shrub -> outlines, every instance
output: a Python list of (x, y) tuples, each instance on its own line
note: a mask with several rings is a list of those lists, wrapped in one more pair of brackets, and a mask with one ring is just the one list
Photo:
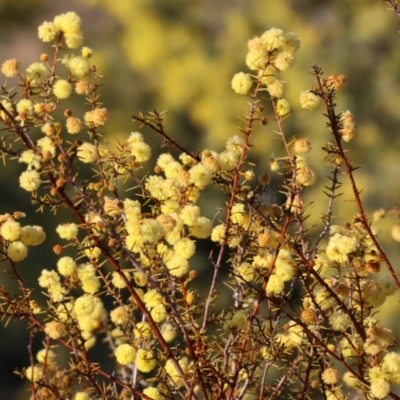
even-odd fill
[[(159, 134), (168, 150), (158, 156), (154, 169), (149, 168), (152, 151), (141, 132), (134, 132), (113, 151), (101, 137), (110, 112), (99, 101), (97, 68), (91, 63), (92, 50), (82, 46), (81, 20), (75, 12), (69, 12), (39, 26), (39, 39), (53, 44), (54, 55), (43, 55), (22, 73), (17, 59), (5, 60), (0, 71), (8, 78), (19, 78), (20, 90), (1, 87), (0, 120), (8, 134), (0, 140), (3, 159), (14, 157), (27, 166), (18, 183), (41, 209), (69, 209), (71, 218), (54, 227), (60, 243), (52, 249), (60, 257), (54, 268), (43, 269), (36, 280), (44, 294), (38, 303), (20, 268), (29, 253), (29, 246), (46, 246), (43, 228), (23, 224), (24, 213), (12, 210), (0, 217), (1, 253), (18, 285), (17, 292), (0, 285), (1, 312), (4, 317), (25, 320), (31, 338), (42, 337), (44, 346), (37, 351), (29, 340), (30, 365), (18, 373), (30, 381), (33, 398), (73, 398), (216, 399), (313, 398), (342, 399), (354, 390), (374, 398), (396, 397), (392, 390), (400, 381), (400, 353), (394, 352), (395, 334), (378, 321), (377, 309), (400, 288), (398, 277), (378, 240), (378, 232), (362, 203), (352, 164), (346, 150), (346, 143), (356, 139), (355, 119), (351, 111), (337, 111), (335, 102), (347, 80), (342, 74), (325, 76), (319, 66), (312, 66), (314, 85), (298, 94), (304, 112), (313, 113), (323, 109), (330, 132), (324, 147), (325, 163), (331, 169), (324, 194), (317, 200), (327, 205), (317, 235), (307, 221), (312, 209), (303, 196), (318, 178), (306, 158), (313, 144), (305, 137), (287, 138), (284, 120), (291, 118), (289, 101), (285, 99), (284, 71), (292, 67), (301, 42), (295, 33), (272, 28), (248, 42), (247, 71), (236, 73), (230, 82), (235, 93), (248, 96), (249, 106), (238, 133), (227, 140), (224, 151), (208, 149), (192, 153), (177, 143), (164, 127), (165, 112), (140, 113), (132, 118), (141, 127)], [(275, 120), (282, 154), (270, 159), (270, 171), (261, 173), (256, 180), (249, 157), (252, 147), (252, 129), (257, 122), (265, 125)], [(337, 225), (331, 219), (344, 180), (349, 180), (357, 210), (352, 221)], [(214, 219), (206, 217), (197, 200), (213, 185), (227, 198)], [(93, 346), (106, 347), (116, 364), (112, 371), (94, 361)], [(88, 110), (79, 116), (63, 102), (74, 92), (85, 99)], [(279, 191), (286, 198), (281, 202), (269, 186), (272, 173), (282, 178)], [(70, 351), (67, 365), (57, 359), (60, 347)], [(222, 279), (233, 299), (226, 301), (217, 283)], [(198, 270), (208, 270), (207, 283), (199, 283)], [(392, 237), (399, 242), (399, 226), (393, 226)], [(206, 256), (200, 247), (204, 241), (212, 249)], [(74, 249), (74, 257), (62, 255), (67, 247)], [(383, 267), (389, 273), (384, 277), (378, 274)]]

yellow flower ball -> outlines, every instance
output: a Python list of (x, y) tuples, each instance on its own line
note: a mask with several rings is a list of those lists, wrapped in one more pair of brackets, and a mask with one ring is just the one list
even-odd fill
[(34, 170), (30, 170), (22, 172), (19, 178), (20, 187), (27, 191), (34, 191), (36, 190), (40, 187), (41, 183), (40, 173)]
[(17, 262), (21, 261), (26, 258), (27, 254), (28, 254), (28, 250), (24, 243), (20, 241), (15, 241), (11, 243), (10, 243), (7, 249), (7, 255), (12, 261)]
[(235, 74), (231, 82), (232, 89), (238, 94), (247, 94), (252, 86), (252, 81), (251, 77), (247, 74), (242, 72), (238, 72), (240, 73)]
[(53, 92), (55, 96), (59, 99), (65, 99), (69, 97), (72, 91), (72, 86), (68, 81), (63, 79), (58, 79), (53, 86)]
[(115, 352), (116, 359), (119, 364), (123, 365), (127, 365), (133, 363), (135, 359), (136, 354), (136, 350), (134, 347), (127, 343), (118, 346)]
[(138, 370), (142, 372), (147, 373), (153, 370), (156, 366), (157, 362), (152, 352), (148, 350), (144, 349), (139, 349), (136, 355), (135, 364)]

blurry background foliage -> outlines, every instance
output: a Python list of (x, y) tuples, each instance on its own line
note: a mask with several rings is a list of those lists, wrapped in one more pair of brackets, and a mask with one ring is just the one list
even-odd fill
[[(321, 107), (313, 112), (300, 109), (298, 99), (299, 93), (315, 83), (310, 73), (310, 65), (318, 64), (326, 74), (345, 74), (348, 78), (347, 88), (339, 94), (338, 111), (350, 110), (355, 114), (357, 125), (356, 138), (344, 146), (350, 150), (349, 157), (356, 165), (366, 165), (355, 173), (368, 214), (378, 207), (390, 208), (398, 200), (399, 172), (400, 81), (399, 77), (400, 21), (379, 0), (217, 0), (52, 0), (0, 0), (0, 61), (15, 57), (21, 62), (23, 70), (44, 52), (51, 54), (51, 47), (40, 42), (36, 35), (38, 25), (62, 12), (75, 11), (81, 16), (86, 45), (94, 50), (94, 63), (104, 77), (100, 90), (101, 100), (111, 113), (110, 121), (105, 127), (105, 136), (111, 145), (116, 139), (125, 141), (131, 131), (140, 130), (130, 117), (139, 112), (170, 110), (165, 124), (167, 132), (189, 150), (211, 149), (221, 151), (227, 138), (238, 133), (239, 116), (247, 113), (247, 97), (236, 95), (229, 85), (233, 74), (240, 71), (248, 72), (245, 62), (248, 40), (272, 27), (296, 32), (302, 42), (294, 67), (281, 75), (287, 83), (286, 98), (291, 102), (293, 116), (284, 123), (287, 136), (306, 137), (313, 142), (310, 165), (316, 170), (319, 180), (316, 186), (306, 190), (306, 199), (314, 202), (309, 209), (311, 223), (320, 224), (319, 217), (326, 209), (326, 197), (321, 194), (329, 169), (323, 166), (322, 145), (329, 137)], [(31, 285), (35, 284), (40, 270), (55, 268), (56, 255), (43, 253), (42, 248), (58, 243), (54, 230), (57, 223), (50, 214), (35, 213), (24, 191), (17, 184), (18, 176), (24, 167), (14, 160), (0, 173), (1, 196), (0, 213), (24, 211), (29, 215), (22, 224), (43, 224), (48, 236), (47, 241), (23, 263), (23, 273), (31, 276)], [(28, 366), (26, 347), (27, 335), (24, 323), (12, 323), (5, 329), (0, 327), (0, 391), (2, 398), (17, 399), (27, 398), (18, 377), (12, 373), (11, 366)], [(274, 122), (270, 120), (267, 126), (255, 125), (250, 161), (257, 162), (256, 173), (268, 170), (268, 158), (284, 156), (276, 135)], [(344, 184), (343, 192), (334, 209), (335, 223), (350, 221), (355, 210), (348, 187)], [(397, 265), (394, 256), (398, 246), (389, 239), (392, 220), (383, 220), (375, 224), (381, 228), (384, 247)], [(213, 217), (216, 204), (220, 205), (225, 199), (217, 196), (214, 201), (201, 202), (206, 216)], [(154, 157), (159, 151), (160, 138), (145, 128), (142, 132), (153, 148)], [(393, 297), (380, 315), (383, 324), (389, 324), (388, 317), (397, 306), (398, 298)], [(82, 116), (86, 110), (81, 103), (70, 104), (75, 116)], [(0, 283), (15, 284), (1, 270)], [(276, 189), (283, 178), (275, 174), (271, 185)], [(61, 223), (71, 218), (67, 213), (58, 213), (57, 217)], [(269, 104), (265, 101), (265, 116), (273, 116)], [(199, 265), (197, 269), (211, 267)], [(65, 121), (60, 112), (60, 122)]]

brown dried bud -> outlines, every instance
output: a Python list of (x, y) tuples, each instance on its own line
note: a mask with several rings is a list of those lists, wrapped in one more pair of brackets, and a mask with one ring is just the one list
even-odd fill
[(45, 112), (48, 113), (52, 112), (54, 108), (54, 103), (49, 102), (51, 103), (46, 103), (44, 106)]
[(268, 121), (267, 118), (264, 117), (260, 119), (261, 124), (263, 125), (267, 125)]
[(270, 183), (271, 179), (271, 178), (269, 174), (270, 173), (264, 172), (260, 174), (258, 178), (260, 184), (264, 186), (268, 185)]
[(41, 63), (42, 62), (47, 62), (49, 58), (47, 54), (46, 53), (42, 53), (40, 56)]
[(108, 247), (113, 248), (117, 248), (118, 246), (118, 241), (116, 239), (112, 238), (111, 237), (108, 241)]
[(26, 119), (28, 114), (25, 112), (20, 112), (19, 115), (18, 114), (20, 120), (24, 120)]
[(58, 161), (61, 162), (65, 162), (66, 160), (66, 156), (63, 154), (59, 154), (57, 158)]
[(347, 77), (345, 75), (341, 74), (342, 75), (332, 75), (327, 78), (327, 85), (332, 87), (337, 91), (342, 90), (345, 86), (347, 81)]
[(313, 389), (317, 389), (319, 387), (319, 383), (318, 380), (314, 380), (311, 382), (311, 386)]
[(192, 280), (196, 278), (197, 278), (197, 272), (194, 270), (190, 270), (189, 273), (189, 278)]
[(65, 185), (65, 181), (64, 179), (60, 177), (60, 179), (59, 177), (56, 181), (56, 187), (59, 188), (63, 187)]
[(17, 211), (16, 210), (13, 214), (13, 218), (15, 219), (24, 218), (26, 216), (23, 212)]
[(104, 227), (106, 225), (102, 222), (104, 221), (97, 221), (94, 225), (94, 226), (97, 231), (101, 231)]
[(63, 249), (63, 247), (62, 246), (57, 244), (57, 246), (56, 244), (53, 248), (54, 253), (58, 255), (62, 253)]
[(64, 112), (64, 116), (68, 118), (69, 117), (72, 115), (72, 110), (68, 109), (67, 108)]
[(162, 170), (160, 166), (156, 165), (154, 168), (154, 172), (158, 174), (162, 172)]

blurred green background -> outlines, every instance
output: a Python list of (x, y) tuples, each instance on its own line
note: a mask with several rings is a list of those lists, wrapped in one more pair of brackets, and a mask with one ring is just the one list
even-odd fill
[[(24, 68), (38, 60), (41, 53), (51, 53), (50, 47), (39, 40), (36, 34), (38, 25), (62, 12), (75, 11), (81, 16), (86, 45), (94, 50), (94, 62), (103, 78), (100, 90), (103, 102), (112, 115), (105, 129), (110, 144), (116, 139), (125, 140), (131, 132), (140, 128), (130, 120), (133, 113), (169, 109), (166, 125), (167, 132), (189, 150), (211, 149), (221, 151), (227, 138), (238, 133), (239, 116), (247, 113), (248, 98), (234, 94), (229, 84), (234, 73), (247, 70), (244, 60), (249, 39), (274, 26), (297, 34), (302, 42), (294, 67), (281, 75), (287, 83), (286, 97), (292, 104), (292, 116), (285, 124), (287, 136), (308, 137), (314, 146), (309, 160), (319, 177), (317, 185), (306, 192), (306, 199), (314, 202), (310, 207), (310, 223), (321, 225), (319, 218), (326, 211), (327, 199), (322, 193), (330, 169), (323, 165), (322, 145), (329, 137), (321, 107), (313, 112), (302, 110), (298, 103), (299, 93), (314, 84), (310, 66), (316, 64), (327, 74), (345, 74), (348, 78), (347, 88), (339, 94), (338, 111), (350, 109), (355, 115), (357, 124), (356, 138), (346, 148), (350, 150), (349, 157), (355, 164), (364, 166), (355, 173), (368, 214), (380, 207), (388, 209), (397, 201), (400, 178), (399, 159), (400, 81), (399, 77), (400, 21), (380, 0), (190, 0), (19, 0), (0, 0), (0, 61), (16, 57)], [(56, 243), (54, 218), (49, 214), (36, 213), (24, 191), (16, 184), (23, 167), (14, 160), (0, 170), (1, 199), (0, 214), (17, 210), (28, 212), (23, 224), (43, 224), (49, 238), (41, 248), (33, 249), (21, 268), (28, 282), (35, 282), (42, 268), (55, 269), (56, 255), (42, 250)], [(15, 399), (27, 398), (24, 384), (12, 370), (28, 365), (27, 334), (24, 322), (11, 322), (6, 329), (0, 325), (0, 398)], [(256, 173), (267, 170), (270, 156), (284, 156), (272, 122), (265, 126), (255, 126), (251, 160), (257, 163)], [(355, 209), (346, 183), (342, 195), (334, 209), (335, 223), (350, 221)], [(398, 245), (390, 239), (390, 230), (393, 220), (387, 219), (375, 223), (381, 230), (384, 247), (397, 265)], [(384, 307), (380, 315), (383, 324), (393, 323), (399, 298), (393, 297)], [(225, 199), (212, 192), (214, 201), (201, 201), (205, 216), (213, 218), (217, 206)], [(142, 130), (156, 155), (160, 140), (153, 132)], [(16, 288), (15, 282), (4, 270), (0, 274), (0, 283)], [(276, 189), (282, 178), (278, 175), (273, 177), (272, 186)], [(74, 110), (75, 114), (83, 113), (82, 101)], [(266, 116), (272, 114), (266, 102)], [(61, 214), (57, 217), (62, 221), (67, 214)]]

